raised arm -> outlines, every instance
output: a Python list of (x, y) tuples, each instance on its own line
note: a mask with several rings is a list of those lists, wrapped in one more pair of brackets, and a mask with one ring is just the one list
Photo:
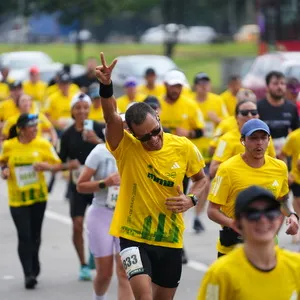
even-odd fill
[(102, 64), (101, 66), (96, 67), (96, 76), (100, 83), (100, 94), (103, 113), (106, 124), (106, 140), (108, 143), (111, 150), (115, 150), (118, 146), (122, 139), (124, 134), (123, 123), (121, 118), (117, 111), (116, 100), (113, 94), (113, 84), (111, 80), (111, 75), (114, 68), (117, 62), (116, 58), (111, 65), (107, 66), (103, 53), (101, 52), (100, 56)]

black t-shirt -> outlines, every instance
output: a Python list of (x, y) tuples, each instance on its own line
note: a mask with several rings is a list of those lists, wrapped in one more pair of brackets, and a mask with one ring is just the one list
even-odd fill
[(81, 88), (84, 87), (88, 89), (91, 85), (95, 83), (99, 83), (99, 82), (96, 77), (90, 77), (86, 74), (85, 74), (78, 77), (74, 78), (73, 82)]
[(290, 129), (293, 130), (299, 128), (299, 118), (297, 108), (294, 104), (287, 100), (280, 106), (276, 107), (271, 105), (266, 98), (262, 100), (258, 101), (258, 112), (261, 120), (265, 121), (268, 125), (270, 129), (272, 138), (277, 138), (286, 137), (288, 134)]
[[(60, 159), (65, 162), (69, 159), (77, 159), (83, 165), (87, 157), (94, 148), (97, 145), (83, 140), (82, 135), (82, 131), (78, 131), (75, 129), (75, 125), (72, 125), (62, 134), (60, 151), (59, 154)], [(104, 127), (105, 129), (105, 124), (101, 124), (96, 122), (93, 123), (93, 128), (97, 136), (104, 141), (105, 139), (103, 131)]]

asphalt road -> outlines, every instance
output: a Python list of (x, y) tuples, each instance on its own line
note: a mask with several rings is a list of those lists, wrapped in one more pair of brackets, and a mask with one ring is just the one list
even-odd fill
[[(66, 182), (59, 176), (49, 200), (42, 234), (41, 261), (42, 270), (37, 288), (31, 291), (25, 290), (23, 284), (23, 277), (16, 247), (17, 243), (16, 232), (9, 212), (8, 205), (6, 183), (0, 179), (0, 254), (0, 300), (27, 300), (31, 299), (56, 300), (79, 300), (92, 299), (92, 282), (78, 282), (79, 263), (74, 250), (71, 239), (71, 224), (68, 212), (68, 203), (64, 198)], [(192, 229), (192, 224), (194, 212), (191, 210), (185, 214), (186, 221), (185, 246), (189, 259), (189, 263), (183, 267), (183, 271), (181, 281), (175, 297), (178, 300), (189, 300), (196, 299), (197, 292), (204, 273), (208, 266), (214, 261), (216, 256), (215, 243), (217, 238), (219, 227), (206, 218), (206, 214), (202, 216), (206, 231), (200, 234), (195, 234)], [(280, 246), (294, 250), (298, 250), (299, 246), (291, 244), (291, 237), (280, 233)], [(117, 300), (117, 282), (115, 276), (108, 291), (108, 300)]]

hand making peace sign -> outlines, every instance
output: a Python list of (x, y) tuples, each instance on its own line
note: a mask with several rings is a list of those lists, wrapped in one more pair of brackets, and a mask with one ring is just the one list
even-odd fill
[(111, 82), (111, 75), (114, 68), (117, 62), (117, 59), (114, 59), (112, 63), (108, 66), (105, 60), (103, 52), (101, 52), (100, 55), (102, 65), (96, 67), (96, 76), (97, 78), (100, 82), (101, 83), (105, 85), (109, 85)]

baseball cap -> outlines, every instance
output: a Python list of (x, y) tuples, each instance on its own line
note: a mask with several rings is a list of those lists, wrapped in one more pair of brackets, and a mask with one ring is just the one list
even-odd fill
[(82, 93), (78, 93), (75, 95), (74, 96), (71, 101), (71, 109), (79, 102), (83, 101), (84, 102), (88, 103), (90, 107), (91, 103), (91, 98), (86, 94)]
[(236, 219), (240, 218), (241, 214), (248, 211), (250, 204), (257, 200), (264, 200), (269, 202), (272, 206), (276, 207), (280, 207), (280, 202), (276, 200), (275, 196), (269, 191), (261, 187), (254, 185), (252, 185), (239, 193), (236, 199), (235, 204), (235, 217)]
[(31, 114), (23, 113), (25, 114), (21, 114), (18, 119), (16, 125), (19, 128), (21, 128), (33, 126), (37, 125), (39, 121), (38, 118), (38, 114)]
[(255, 94), (252, 90), (248, 89), (240, 89), (237, 94), (236, 97), (239, 103), (241, 101), (247, 100), (255, 102), (257, 101), (257, 98)]
[(184, 85), (186, 81), (186, 77), (185, 77), (184, 73), (178, 70), (172, 70), (168, 72), (167, 72), (164, 79), (164, 82), (169, 85), (175, 85), (179, 84), (180, 85)]
[(155, 75), (156, 73), (154, 69), (152, 68), (147, 68), (145, 72), (145, 76), (150, 75)]
[(12, 82), (9, 84), (10, 89), (21, 88), (22, 86), (22, 82), (18, 80), (16, 80)]
[(270, 130), (267, 124), (261, 120), (257, 119), (251, 119), (244, 124), (241, 130), (241, 135), (244, 136), (249, 136), (255, 132), (258, 131), (263, 131), (270, 135)]
[(124, 87), (133, 87), (137, 86), (137, 81), (135, 77), (129, 77), (125, 80)]
[(151, 106), (155, 111), (156, 109), (161, 107), (158, 99), (154, 96), (147, 96), (143, 102), (147, 103), (150, 107)]
[(29, 73), (34, 74), (38, 74), (39, 72), (39, 71), (38, 67), (34, 66), (29, 69)]
[(201, 72), (199, 74), (198, 72), (195, 76), (194, 80), (194, 84), (200, 83), (198, 82), (204, 80), (206, 81), (210, 81), (210, 79), (207, 73)]
[(69, 74), (64, 72), (65, 73), (59, 73), (59, 77), (58, 81), (61, 83), (70, 83), (72, 80)]

